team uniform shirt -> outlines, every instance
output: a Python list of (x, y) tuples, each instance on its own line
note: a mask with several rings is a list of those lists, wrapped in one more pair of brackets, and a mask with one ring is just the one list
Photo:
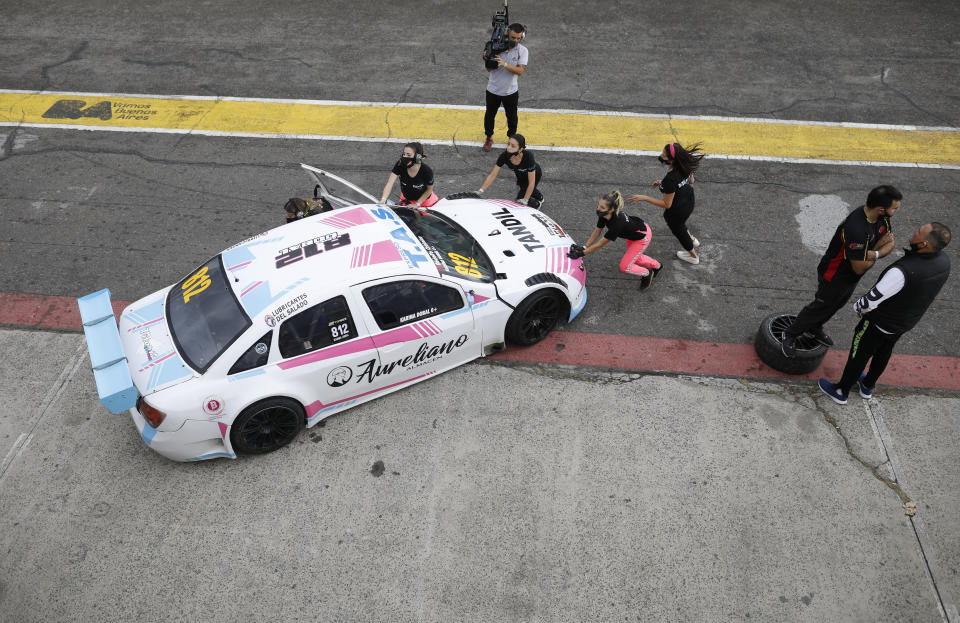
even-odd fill
[(517, 184), (524, 187), (528, 185), (528, 176), (531, 171), (535, 171), (535, 186), (539, 183), (542, 176), (542, 171), (539, 165), (535, 160), (532, 152), (525, 149), (520, 164), (515, 165), (510, 159), (511, 153), (504, 151), (498, 157), (496, 164), (499, 167), (506, 166), (515, 172), (517, 180)]
[(416, 176), (410, 178), (408, 170), (404, 165), (402, 160), (398, 160), (391, 172), (399, 176), (402, 196), (408, 201), (415, 202), (421, 198), (426, 191), (426, 187), (434, 185), (434, 174), (431, 168), (425, 164), (421, 164)]
[[(489, 92), (499, 96), (504, 96), (511, 95), (518, 91), (518, 75), (511, 72), (503, 66), (489, 72), (487, 89)], [(517, 44), (514, 48), (505, 51), (499, 55), (504, 60), (507, 65), (516, 66), (520, 65), (527, 66), (529, 55), (527, 48), (521, 44)]]
[(856, 282), (862, 277), (853, 271), (850, 260), (864, 261), (868, 260), (868, 251), (874, 250), (879, 239), (892, 230), (889, 218), (883, 215), (872, 223), (868, 221), (862, 207), (853, 211), (838, 227), (829, 244), (828, 249), (818, 265), (818, 271), (823, 281)]
[(670, 170), (664, 177), (658, 187), (662, 194), (675, 194), (670, 209), (676, 209), (680, 211), (687, 207), (692, 207), (695, 200), (693, 187), (690, 183), (689, 177), (683, 178), (679, 172), (675, 170)]
[(641, 218), (620, 213), (608, 219), (599, 216), (596, 227), (601, 230), (605, 228), (608, 230), (604, 233), (604, 238), (614, 242), (618, 238), (622, 238), (633, 241), (644, 239), (647, 225)]

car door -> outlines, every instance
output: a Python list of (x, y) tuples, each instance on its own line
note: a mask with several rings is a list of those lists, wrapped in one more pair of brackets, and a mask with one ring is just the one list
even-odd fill
[(281, 373), (277, 380), (280, 387), (289, 388), (292, 394), (301, 397), (307, 412), (308, 424), (314, 423), (334, 412), (372, 398), (368, 385), (359, 378), (361, 371), (378, 367), (380, 363), (378, 353), (365, 322), (354, 314), (346, 296), (340, 295), (311, 306), (284, 320), (277, 329), (276, 346), (281, 358), (277, 365)]
[(366, 368), (360, 374), (361, 380), (373, 387), (384, 389), (399, 386), (420, 380), (433, 373), (449, 369), (480, 356), (482, 351), (481, 336), (465, 292), (456, 284), (433, 278), (404, 276), (362, 283), (353, 287), (355, 299), (363, 302), (362, 313), (380, 357), (380, 365)]

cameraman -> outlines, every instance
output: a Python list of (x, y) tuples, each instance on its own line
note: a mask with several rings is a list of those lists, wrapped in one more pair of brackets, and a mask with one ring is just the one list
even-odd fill
[[(507, 136), (511, 137), (517, 132), (518, 120), (517, 110), (519, 97), (518, 86), (518, 77), (524, 74), (529, 54), (527, 48), (521, 44), (525, 30), (522, 24), (514, 23), (508, 26), (508, 50), (495, 57), (499, 66), (495, 69), (488, 69), (489, 75), (486, 93), (486, 110), (484, 118), (484, 128), (486, 139), (482, 148), (486, 153), (492, 149), (495, 117), (502, 104), (505, 112), (508, 126)], [(486, 49), (483, 55), (486, 61)]]

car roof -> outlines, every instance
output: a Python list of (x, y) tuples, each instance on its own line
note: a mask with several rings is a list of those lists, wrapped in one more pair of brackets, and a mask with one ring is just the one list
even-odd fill
[(322, 292), (324, 298), (342, 293), (348, 285), (401, 273), (437, 277), (439, 272), (420, 247), (415, 237), (393, 210), (383, 205), (359, 205), (327, 212), (278, 227), (243, 241), (220, 253), (235, 293), (248, 315), (252, 318), (300, 295)]

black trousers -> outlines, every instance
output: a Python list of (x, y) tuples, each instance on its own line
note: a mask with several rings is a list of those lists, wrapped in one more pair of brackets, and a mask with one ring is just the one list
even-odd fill
[(670, 208), (663, 211), (664, 220), (673, 234), (678, 240), (686, 251), (691, 251), (694, 247), (692, 240), (687, 230), (686, 222), (692, 213), (694, 208), (693, 203), (688, 206), (684, 207), (674, 205)]
[(811, 330), (820, 330), (825, 323), (841, 308), (848, 302), (855, 289), (858, 282), (840, 281), (835, 280), (830, 282), (820, 279), (814, 301), (803, 308), (792, 325), (785, 331), (786, 335), (796, 338), (805, 332)]
[(486, 137), (492, 137), (494, 132), (495, 120), (496, 114), (502, 104), (507, 120), (508, 128), (507, 135), (512, 136), (517, 133), (519, 91), (509, 95), (501, 96), (486, 91), (486, 110), (484, 118), (484, 129)]
[[(543, 196), (538, 187), (542, 177), (542, 171), (538, 168), (534, 183), (534, 188), (531, 194), (528, 206), (539, 209)], [(516, 198), (518, 200), (524, 197), (529, 186), (529, 177), (527, 173), (523, 173), (517, 177), (518, 192)]]
[(882, 331), (866, 316), (861, 319), (856, 328), (846, 364), (841, 379), (836, 385), (840, 390), (846, 393), (857, 381), (870, 360), (870, 367), (864, 379), (864, 385), (872, 389), (884, 371), (892, 354), (893, 349), (901, 334), (887, 334)]

